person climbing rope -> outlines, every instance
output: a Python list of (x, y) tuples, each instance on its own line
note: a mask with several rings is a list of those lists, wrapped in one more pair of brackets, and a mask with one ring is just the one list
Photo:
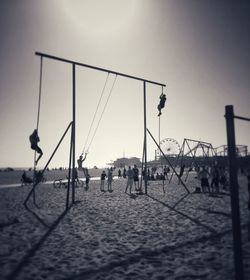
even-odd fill
[(83, 159), (83, 154), (80, 155), (78, 160), (77, 161), (78, 165), (78, 169), (84, 171), (84, 169), (82, 165), (83, 161), (85, 161), (87, 156), (87, 154), (86, 152), (84, 157)]
[(35, 162), (35, 165), (37, 165), (38, 161), (39, 161), (43, 154), (42, 150), (41, 149), (38, 145), (38, 143), (40, 140), (40, 139), (38, 135), (37, 129), (35, 129), (31, 135), (30, 134), (29, 138), (31, 145), (31, 149), (35, 150), (39, 155), (39, 156)]
[(161, 108), (162, 110), (165, 106), (166, 99), (166, 95), (162, 93), (160, 96), (160, 102), (157, 108), (159, 112), (158, 115), (159, 117), (162, 113), (161, 112)]

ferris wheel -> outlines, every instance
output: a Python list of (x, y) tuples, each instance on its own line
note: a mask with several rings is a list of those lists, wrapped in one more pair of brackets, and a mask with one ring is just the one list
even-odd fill
[[(179, 143), (175, 139), (171, 138), (166, 138), (160, 141), (160, 147), (164, 154), (164, 155), (172, 157), (175, 157), (179, 155), (181, 149)], [(156, 153), (157, 157), (160, 157), (161, 153), (160, 150), (157, 150)]]

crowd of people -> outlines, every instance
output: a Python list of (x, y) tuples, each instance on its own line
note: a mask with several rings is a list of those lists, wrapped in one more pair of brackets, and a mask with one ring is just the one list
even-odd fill
[(201, 189), (197, 188), (196, 191), (209, 192), (214, 192), (219, 193), (221, 189), (223, 190), (227, 190), (228, 184), (228, 173), (225, 167), (226, 166), (222, 166), (214, 165), (210, 168), (205, 166), (202, 166), (201, 171), (200, 168), (197, 172), (198, 176), (198, 179), (200, 179), (200, 183)]

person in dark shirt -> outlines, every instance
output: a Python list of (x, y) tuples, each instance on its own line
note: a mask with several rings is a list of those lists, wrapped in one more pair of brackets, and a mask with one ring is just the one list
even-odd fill
[(105, 190), (104, 191), (104, 186), (105, 180), (107, 175), (105, 171), (103, 169), (103, 172), (101, 174), (101, 182), (100, 189), (103, 193)]
[(38, 145), (39, 140), (40, 142), (40, 138), (39, 138), (37, 129), (35, 129), (31, 135), (29, 137), (30, 143), (31, 145), (31, 149), (35, 150), (39, 155), (36, 161), (35, 160), (35, 165), (37, 165), (38, 161), (39, 161), (43, 154), (42, 150)]
[(166, 99), (166, 95), (162, 93), (160, 96), (160, 100), (159, 104), (157, 108), (159, 112), (158, 115), (159, 116), (162, 114), (161, 111), (165, 106)]
[(139, 190), (139, 170), (136, 165), (134, 165), (133, 172), (133, 176), (135, 188), (136, 191)]

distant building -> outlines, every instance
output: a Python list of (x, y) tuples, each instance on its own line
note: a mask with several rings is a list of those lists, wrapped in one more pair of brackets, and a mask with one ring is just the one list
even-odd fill
[(128, 158), (124, 157), (123, 158), (119, 158), (114, 161), (113, 166), (119, 168), (124, 168), (126, 166), (133, 166), (135, 164), (138, 166), (142, 165), (141, 164), (141, 162), (139, 158), (135, 157)]

